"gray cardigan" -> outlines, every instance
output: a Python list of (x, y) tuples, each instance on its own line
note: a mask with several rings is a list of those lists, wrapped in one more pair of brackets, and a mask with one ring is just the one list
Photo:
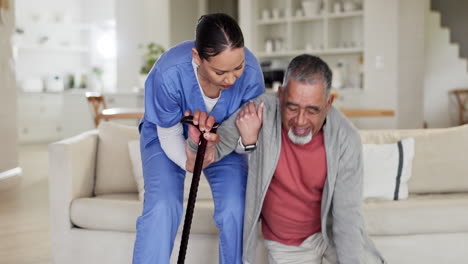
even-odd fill
[[(322, 195), (321, 213), (322, 233), (325, 240), (330, 245), (336, 247), (338, 263), (385, 263), (381, 256), (365, 233), (363, 219), (361, 211), (363, 171), (362, 160), (362, 146), (358, 133), (340, 112), (331, 107), (326, 119), (326, 123), (323, 128), (327, 163), (327, 177)], [(255, 263), (255, 255), (258, 238), (258, 224), (264, 199), (279, 159), (281, 144), (281, 118), (279, 102), (276, 94), (263, 94), (254, 99), (255, 105), (264, 102), (263, 124), (257, 142), (258, 148), (249, 155), (249, 167), (246, 194), (243, 241), (243, 263)], [(217, 133), (221, 136), (221, 141), (216, 147), (216, 156), (217, 160), (232, 152), (236, 147), (239, 137), (235, 123), (237, 112), (219, 126)], [(374, 259), (374, 261), (368, 262), (364, 260)]]

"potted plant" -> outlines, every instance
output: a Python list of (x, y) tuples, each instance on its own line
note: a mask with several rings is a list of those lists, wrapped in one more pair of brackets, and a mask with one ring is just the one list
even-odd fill
[(140, 48), (146, 49), (143, 55), (143, 63), (141, 68), (140, 69), (140, 73), (146, 75), (148, 74), (154, 64), (165, 51), (164, 47), (163, 47), (159, 44), (152, 42), (149, 43), (145, 45), (140, 45)]
[(142, 65), (139, 72), (140, 73), (139, 80), (139, 88), (143, 90), (145, 82), (147, 76), (154, 64), (165, 51), (164, 47), (159, 44), (152, 42), (149, 43), (145, 45), (143, 44), (138, 45), (140, 49), (144, 49), (142, 64)]

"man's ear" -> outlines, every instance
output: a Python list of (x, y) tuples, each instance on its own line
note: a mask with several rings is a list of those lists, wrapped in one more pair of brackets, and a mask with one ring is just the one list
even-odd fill
[(335, 97), (335, 95), (330, 93), (329, 95), (328, 104), (330, 107), (334, 101)]
[(335, 102), (335, 95), (333, 93), (329, 93), (328, 96), (327, 107), (326, 105), (327, 109), (331, 109), (330, 108), (333, 103), (334, 100)]
[(283, 87), (281, 84), (278, 88), (277, 95), (278, 93), (278, 98), (281, 100), (283, 93)]
[(201, 59), (198, 52), (195, 48), (192, 48), (192, 56), (195, 62), (198, 66), (201, 65)]

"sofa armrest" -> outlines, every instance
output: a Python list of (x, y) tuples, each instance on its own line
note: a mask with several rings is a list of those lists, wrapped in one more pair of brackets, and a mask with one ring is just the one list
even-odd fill
[(70, 210), (71, 202), (76, 198), (93, 196), (93, 191), (94, 187), (98, 133), (95, 129), (81, 134), (77, 136), (53, 143), (49, 145), (49, 191), (50, 207), (51, 229), (53, 243), (58, 242), (63, 235), (71, 229), (72, 225), (70, 218)]

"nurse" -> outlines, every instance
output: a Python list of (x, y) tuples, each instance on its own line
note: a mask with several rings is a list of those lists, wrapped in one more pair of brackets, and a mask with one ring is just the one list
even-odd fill
[[(241, 105), (265, 91), (262, 71), (255, 57), (244, 45), (243, 35), (240, 28), (234, 19), (224, 14), (209, 14), (201, 17), (197, 23), (195, 41), (188, 41), (171, 48), (161, 56), (148, 75), (145, 85), (145, 113), (140, 125), (140, 143), (145, 187), (144, 206), (143, 211), (137, 222), (137, 231), (133, 259), (133, 264), (169, 264), (176, 234), (182, 217), (184, 181), (186, 170), (185, 140), (187, 135), (187, 127), (178, 123), (188, 109), (192, 113), (198, 110), (209, 113), (218, 122), (225, 120), (238, 109)], [(219, 230), (219, 263), (241, 263), (245, 188), (247, 173), (247, 164), (245, 155), (232, 153), (223, 159), (205, 168), (204, 173), (210, 185), (215, 206), (214, 220)]]

